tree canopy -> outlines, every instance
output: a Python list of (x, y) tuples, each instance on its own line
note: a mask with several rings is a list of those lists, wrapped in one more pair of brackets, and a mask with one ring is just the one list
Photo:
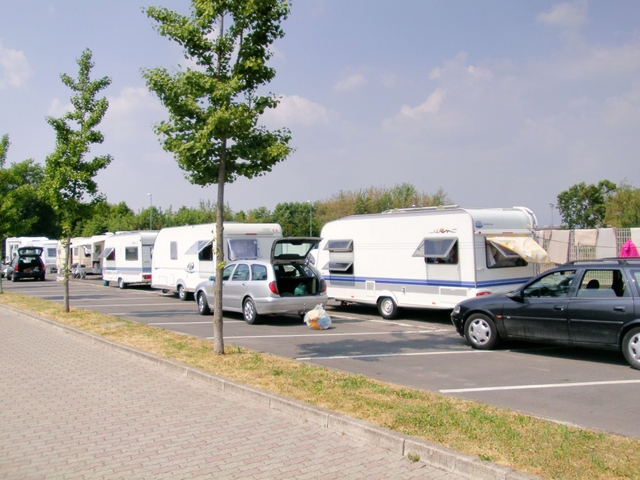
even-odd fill
[(574, 185), (567, 190), (560, 193), (557, 197), (557, 207), (561, 215), (563, 223), (570, 229), (581, 228), (595, 228), (604, 226), (607, 200), (613, 195), (617, 188), (615, 184), (608, 180), (602, 180), (596, 184), (592, 184), (588, 185), (584, 182)]

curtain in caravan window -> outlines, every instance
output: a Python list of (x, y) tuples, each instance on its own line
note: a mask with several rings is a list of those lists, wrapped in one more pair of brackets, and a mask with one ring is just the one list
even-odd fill
[(125, 260), (128, 261), (137, 261), (138, 259), (138, 247), (126, 247), (125, 250)]
[(177, 248), (178, 248), (177, 242), (173, 241), (171, 242), (170, 243), (170, 259), (173, 260), (177, 260), (178, 258), (178, 252)]
[(227, 241), (228, 245), (228, 252), (229, 260), (245, 259), (256, 259), (260, 257), (260, 254), (258, 246), (258, 241), (255, 239), (230, 239)]

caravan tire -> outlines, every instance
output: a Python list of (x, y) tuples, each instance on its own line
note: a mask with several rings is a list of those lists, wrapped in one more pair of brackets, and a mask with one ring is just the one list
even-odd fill
[(397, 317), (398, 313), (398, 308), (394, 300), (390, 297), (381, 297), (378, 302), (378, 310), (380, 315), (385, 319), (392, 319)]
[(251, 324), (255, 324), (259, 323), (260, 318), (256, 310), (255, 304), (251, 298), (247, 298), (243, 304), (243, 315), (246, 323)]
[(464, 330), (466, 340), (473, 348), (481, 350), (489, 350), (495, 347), (499, 341), (499, 335), (494, 322), (489, 316), (482, 314), (472, 314), (466, 322)]
[(125, 289), (126, 287), (126, 285), (123, 279), (121, 278), (119, 278), (118, 281), (118, 285), (119, 289)]
[(179, 285), (177, 291), (178, 297), (181, 301), (185, 301), (188, 300), (189, 296), (189, 295), (186, 289), (183, 285)]
[(197, 299), (198, 311), (200, 315), (208, 315), (212, 312), (208, 304), (205, 293), (200, 291), (197, 295)]

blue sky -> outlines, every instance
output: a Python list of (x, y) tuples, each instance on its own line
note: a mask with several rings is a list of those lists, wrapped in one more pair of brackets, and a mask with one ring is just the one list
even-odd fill
[[(278, 74), (267, 90), (283, 97), (279, 107), (264, 116), (264, 124), (273, 128), (285, 126), (292, 130), (295, 153), (264, 176), (253, 180), (241, 179), (226, 187), (225, 199), (234, 211), (262, 207), (272, 209), (279, 203), (323, 200), (342, 190), (392, 186), (406, 182), (430, 194), (442, 187), (456, 204), (466, 207), (529, 206), (537, 215), (541, 225), (549, 224), (558, 193), (579, 182), (595, 183), (604, 178), (640, 187), (640, 4), (637, 0), (517, 1), (393, 0), (297, 0), (283, 26), (286, 36), (275, 43), (272, 64)], [(185, 0), (136, 1), (132, 0), (86, 1), (3, 0), (0, 4), (0, 134), (10, 135), (9, 163), (31, 158), (41, 163), (54, 148), (56, 137), (44, 117), (62, 115), (72, 93), (60, 82), (60, 72), (77, 77), (77, 59), (85, 48), (93, 50), (93, 77), (110, 76), (114, 82), (104, 92), (111, 105), (100, 128), (106, 139), (92, 154), (110, 153), (115, 161), (96, 178), (109, 203), (125, 202), (136, 211), (149, 205), (148, 192), (158, 207), (197, 206), (200, 200), (216, 200), (216, 185), (204, 188), (189, 184), (171, 155), (163, 151), (151, 126), (166, 117), (164, 108), (147, 89), (139, 71), (143, 68), (184, 65), (180, 48), (154, 31), (153, 22), (141, 12), (146, 5), (161, 5), (187, 14), (190, 4)]]

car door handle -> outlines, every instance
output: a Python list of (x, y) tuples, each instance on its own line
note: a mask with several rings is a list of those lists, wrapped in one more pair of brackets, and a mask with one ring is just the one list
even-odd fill
[(559, 311), (560, 311), (564, 310), (564, 306), (560, 305), (556, 305), (555, 307), (554, 305), (554, 310)]
[(626, 312), (624, 311), (626, 311), (626, 307), (624, 306), (616, 306), (615, 308), (614, 306), (614, 311)]

